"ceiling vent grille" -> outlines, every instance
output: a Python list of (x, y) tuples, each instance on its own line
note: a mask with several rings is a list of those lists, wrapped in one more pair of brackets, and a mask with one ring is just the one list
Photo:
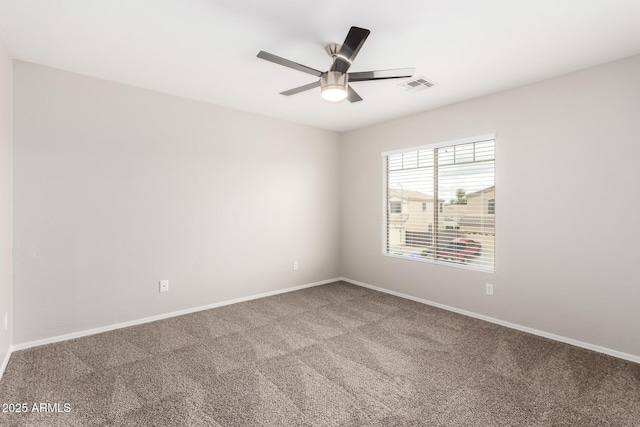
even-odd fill
[(398, 85), (401, 88), (407, 92), (416, 92), (424, 90), (432, 87), (436, 85), (436, 83), (427, 79), (423, 76), (411, 80)]

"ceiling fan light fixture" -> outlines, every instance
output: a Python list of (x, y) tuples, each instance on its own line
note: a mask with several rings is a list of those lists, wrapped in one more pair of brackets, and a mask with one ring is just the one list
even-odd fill
[(347, 98), (347, 91), (348, 77), (346, 73), (334, 71), (329, 71), (321, 74), (321, 96), (325, 101), (333, 103), (341, 102)]
[(352, 25), (343, 44), (330, 44), (325, 47), (326, 52), (332, 57), (332, 64), (329, 71), (324, 72), (275, 55), (264, 51), (259, 51), (257, 57), (286, 67), (312, 75), (320, 80), (281, 92), (280, 95), (289, 96), (302, 92), (321, 87), (321, 97), (326, 101), (332, 103), (338, 103), (346, 99), (352, 104), (363, 100), (348, 82), (359, 82), (401, 78), (407, 78), (413, 75), (414, 69), (410, 68), (386, 70), (379, 70), (359, 72), (348, 72), (354, 60), (370, 33), (370, 30), (358, 27)]
[(347, 95), (347, 91), (342, 88), (332, 88), (321, 88), (321, 95), (323, 99), (328, 102), (335, 103), (340, 102), (346, 99)]

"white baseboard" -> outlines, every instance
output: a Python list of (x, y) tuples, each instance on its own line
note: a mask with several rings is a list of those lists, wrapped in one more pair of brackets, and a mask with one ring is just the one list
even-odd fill
[(368, 284), (343, 277), (335, 278), (288, 288), (215, 303), (163, 314), (101, 327), (14, 345), (9, 350), (0, 367), (0, 379), (4, 372), (12, 352), (39, 346), (68, 340), (164, 319), (237, 303), (322, 285), (339, 281), (344, 281), (356, 285), (421, 303), (482, 320), (524, 332), (605, 354), (640, 364), (640, 356), (630, 354), (550, 333), (457, 308)]
[(340, 280), (359, 286), (371, 289), (396, 296), (414, 301), (485, 321), (553, 340), (605, 354), (640, 364), (640, 356), (630, 354), (588, 343), (547, 332), (524, 326), (483, 315), (416, 297), (382, 288), (347, 278), (341, 276)]
[[(340, 278), (336, 278), (326, 280), (258, 294), (234, 299), (191, 308), (125, 322), (114, 324), (92, 329), (52, 337), (20, 344), (13, 345), (11, 351), (16, 351), (44, 345), (73, 339), (118, 329), (142, 324), (196, 312), (247, 301), (317, 286), (335, 282), (341, 280)], [(5, 362), (8, 362), (8, 358)]]
[(2, 379), (2, 377), (8, 364), (10, 358), (13, 350), (13, 347), (10, 346), (4, 359), (0, 365), (0, 379)]

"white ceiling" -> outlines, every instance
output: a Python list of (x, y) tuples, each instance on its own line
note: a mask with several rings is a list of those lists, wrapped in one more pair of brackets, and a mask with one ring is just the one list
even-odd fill
[[(325, 1), (275, 0), (0, 0), (0, 35), (14, 58), (148, 89), (328, 129), (344, 131), (511, 88), (616, 59), (640, 53), (640, 0), (397, 0), (389, 2), (330, 0)], [(439, 86), (416, 93), (406, 93), (396, 85), (406, 80), (353, 83), (354, 87), (363, 98), (364, 102), (332, 104), (321, 101), (318, 89), (288, 97), (277, 93), (314, 81), (315, 77), (256, 58), (261, 49), (323, 71), (330, 67), (331, 59), (323, 50), (326, 43), (342, 43), (352, 24), (372, 30), (350, 71), (416, 67), (416, 75), (435, 81)]]

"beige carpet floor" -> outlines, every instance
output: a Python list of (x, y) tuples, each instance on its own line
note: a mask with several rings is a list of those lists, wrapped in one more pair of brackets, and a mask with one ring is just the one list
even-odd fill
[[(640, 426), (640, 365), (549, 340), (349, 284), (339, 282), (17, 352), (13, 354), (0, 384), (0, 404), (28, 404), (27, 413), (0, 413), (0, 426), (438, 426)], [(34, 404), (46, 403), (42, 412), (32, 410)]]

